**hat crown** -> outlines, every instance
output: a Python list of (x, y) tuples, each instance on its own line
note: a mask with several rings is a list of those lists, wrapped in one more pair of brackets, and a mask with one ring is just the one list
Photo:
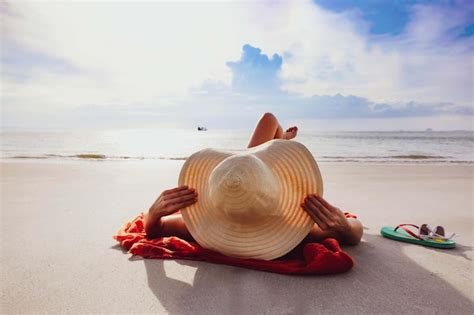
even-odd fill
[(224, 185), (230, 190), (236, 190), (241, 189), (242, 183), (241, 174), (238, 173), (240, 172), (235, 172), (235, 168), (234, 171), (229, 172), (227, 178), (224, 179)]
[(281, 215), (281, 209), (277, 206), (280, 195), (280, 190), (277, 179), (269, 167), (260, 159), (254, 155), (249, 154), (228, 157), (215, 167), (209, 178), (209, 199), (218, 213), (227, 216), (235, 222), (244, 224), (250, 220), (258, 220), (270, 216)]

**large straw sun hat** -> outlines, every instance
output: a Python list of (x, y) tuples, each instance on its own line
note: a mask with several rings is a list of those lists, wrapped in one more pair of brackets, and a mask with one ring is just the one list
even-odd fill
[(322, 196), (323, 186), (321, 175), (316, 162), (311, 154), (305, 146), (295, 141), (276, 139), (246, 150), (242, 153), (236, 154), (213, 149), (205, 149), (191, 155), (183, 165), (179, 178), (179, 184), (195, 188), (199, 195), (198, 202), (181, 211), (185, 223), (193, 238), (202, 246), (232, 257), (251, 258), (269, 260), (283, 256), (299, 244), (307, 236), (314, 222), (301, 207), (304, 197), (309, 193), (315, 193)]

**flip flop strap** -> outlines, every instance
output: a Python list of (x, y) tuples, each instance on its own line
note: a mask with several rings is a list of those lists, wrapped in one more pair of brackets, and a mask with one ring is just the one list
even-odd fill
[(396, 231), (400, 228), (402, 229), (411, 236), (417, 239), (422, 240), (422, 238), (404, 226), (408, 226), (416, 228), (418, 230), (419, 230), (419, 226), (412, 224), (400, 224), (393, 230)]

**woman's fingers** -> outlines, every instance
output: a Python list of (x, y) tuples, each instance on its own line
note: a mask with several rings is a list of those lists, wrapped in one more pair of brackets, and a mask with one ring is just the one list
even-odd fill
[(323, 198), (323, 197), (315, 195), (316, 199), (322, 203), (326, 208), (330, 210), (333, 210), (338, 209), (332, 205)]
[(321, 212), (317, 206), (312, 202), (310, 198), (306, 198), (304, 203), (305, 207), (305, 209), (313, 214), (312, 218), (322, 229), (326, 229), (329, 227), (328, 220)]
[(317, 196), (317, 198), (325, 208), (327, 212), (325, 213), (329, 213), (328, 216), (329, 214), (335, 223), (336, 221), (336, 225), (340, 224), (341, 222), (346, 223), (347, 221), (343, 211), (340, 209), (328, 203), (324, 198)]
[(315, 213), (309, 206), (307, 203), (303, 203), (302, 206), (303, 208), (317, 225), (322, 229), (324, 230), (328, 227), (327, 226)]
[(188, 186), (186, 185), (181, 185), (183, 186), (179, 186), (175, 188), (166, 190), (161, 194), (166, 195), (177, 192), (179, 191), (188, 189)]
[[(313, 201), (316, 205), (320, 211), (323, 216), (328, 219), (328, 222), (333, 222), (336, 216), (336, 214), (332, 212), (334, 211), (329, 209), (323, 204), (317, 198), (313, 197)], [(330, 224), (329, 224), (330, 226), (332, 225)]]
[(164, 202), (165, 206), (168, 205), (177, 204), (175, 203), (180, 203), (195, 199), (197, 198), (197, 192), (192, 192), (185, 195), (174, 197), (176, 198), (165, 199)]
[(167, 207), (168, 213), (170, 214), (175, 212), (180, 209), (184, 208), (193, 204), (197, 201), (197, 199), (194, 199), (183, 202), (177, 203), (176, 203), (172, 205)]
[(340, 231), (346, 231), (351, 228), (342, 211), (340, 209), (333, 206), (326, 201), (321, 197), (315, 196), (317, 195), (312, 195), (312, 198), (309, 198), (315, 203), (319, 210), (319, 213), (329, 219), (326, 221), (326, 223), (330, 229), (334, 229)]
[(309, 201), (316, 207), (321, 218), (325, 220), (325, 222), (330, 222), (332, 219), (332, 214), (318, 201), (314, 195), (309, 195), (308, 198)]
[(175, 192), (164, 195), (164, 200), (168, 200), (173, 199), (177, 197), (184, 196), (190, 194), (194, 194), (196, 189), (190, 188), (187, 189), (179, 190)]

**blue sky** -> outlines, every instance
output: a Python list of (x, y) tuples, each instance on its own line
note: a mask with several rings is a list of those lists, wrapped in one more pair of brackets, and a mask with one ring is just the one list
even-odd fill
[(403, 31), (410, 19), (410, 8), (417, 3), (425, 3), (429, 1), (412, 1), (408, 0), (402, 1), (365, 0), (357, 1), (322, 0), (315, 0), (314, 2), (324, 8), (335, 12), (354, 11), (360, 14), (364, 20), (370, 24), (369, 29), (372, 34), (390, 34), (394, 35), (399, 34)]
[(474, 35), (474, 5), (469, 1), (365, 1), (315, 0), (297, 2), (227, 3), (163, 3), (159, 2), (110, 4), (104, 3), (62, 3), (4, 2), (0, 7), (2, 18), (1, 78), (2, 82), (2, 128), (15, 129), (54, 128), (144, 127), (155, 126), (184, 127), (204, 124), (216, 128), (250, 128), (264, 111), (273, 111), (285, 123), (332, 130), (391, 129), (472, 129), (474, 113), (472, 100)]
[[(469, 6), (469, 1), (412, 0), (398, 0), (394, 1), (376, 0), (314, 0), (314, 3), (325, 9), (335, 12), (346, 12), (351, 11), (360, 14), (361, 18), (369, 24), (370, 33), (375, 34), (384, 34), (397, 35), (402, 33), (413, 17), (413, 7), (417, 5), (439, 5), (455, 9), (464, 5)], [(472, 36), (474, 33), (474, 20), (458, 27), (455, 31), (461, 36)]]

